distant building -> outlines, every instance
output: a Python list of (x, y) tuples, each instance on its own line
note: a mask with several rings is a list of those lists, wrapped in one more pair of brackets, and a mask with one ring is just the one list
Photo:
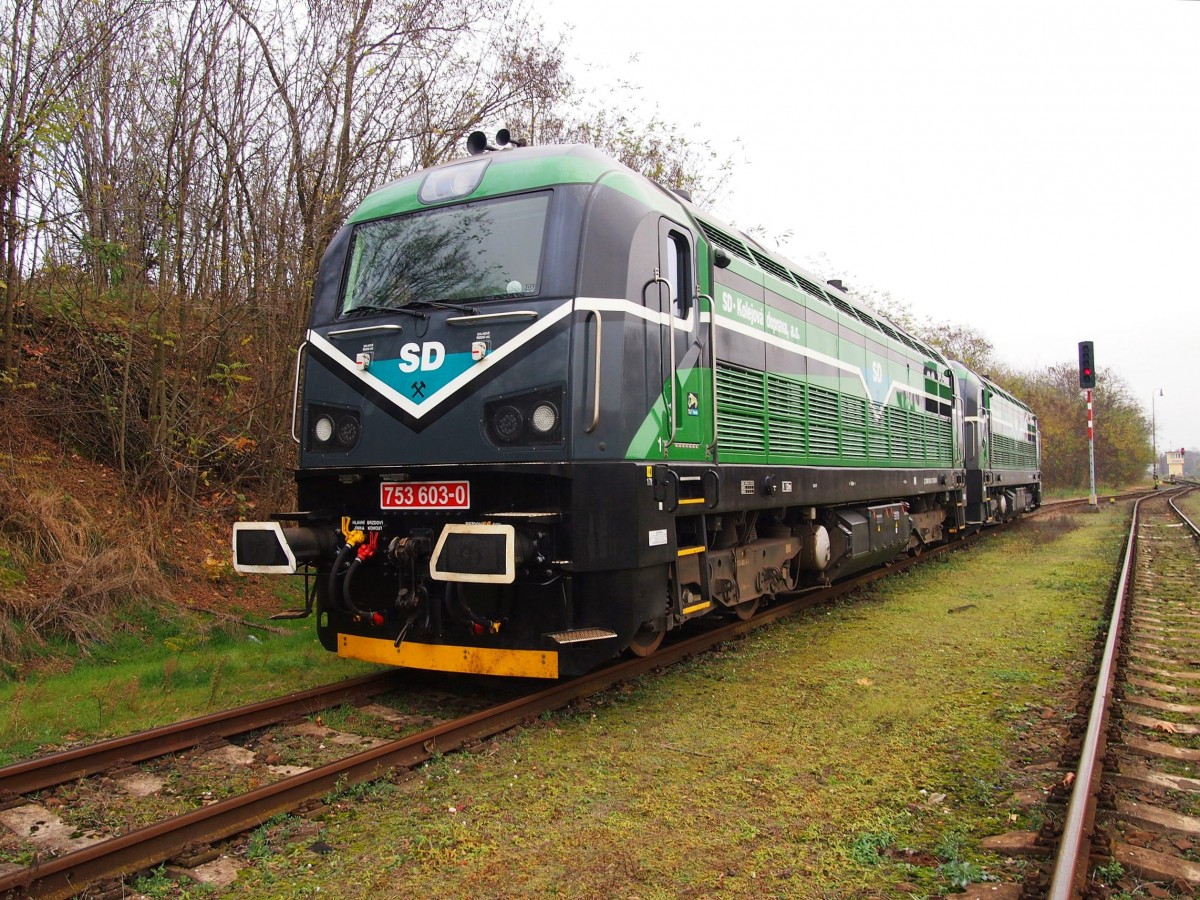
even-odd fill
[(1181, 451), (1169, 451), (1166, 453), (1167, 471), (1168, 477), (1178, 476), (1182, 477), (1184, 473), (1184, 464), (1185, 454)]

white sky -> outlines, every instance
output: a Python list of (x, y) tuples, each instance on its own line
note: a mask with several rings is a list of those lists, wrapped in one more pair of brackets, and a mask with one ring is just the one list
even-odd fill
[(743, 228), (762, 226), (769, 235), (792, 234), (779, 250), (801, 266), (823, 255), (854, 284), (892, 293), (918, 316), (969, 324), (994, 342), (1000, 360), (1023, 370), (1077, 360), (1077, 341), (1093, 339), (1098, 371), (1118, 373), (1149, 416), (1154, 393), (1158, 449), (1200, 448), (1200, 398), (1196, 389), (1200, 346), (1200, 2), (1193, 0), (769, 0), (654, 2), (650, 0), (530, 0), (551, 32), (571, 25), (567, 65), (581, 86), (636, 82), (649, 111), (691, 129), (736, 161), (728, 197), (714, 213)]

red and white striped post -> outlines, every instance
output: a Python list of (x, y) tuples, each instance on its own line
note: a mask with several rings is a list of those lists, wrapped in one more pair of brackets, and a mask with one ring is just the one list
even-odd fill
[(1089, 444), (1090, 497), (1090, 504), (1093, 508), (1098, 506), (1095, 484), (1094, 422), (1093, 415), (1093, 393), (1090, 388), (1086, 390), (1087, 408), (1087, 429)]

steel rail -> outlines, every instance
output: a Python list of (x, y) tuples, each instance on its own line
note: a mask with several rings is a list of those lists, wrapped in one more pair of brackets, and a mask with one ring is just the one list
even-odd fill
[(389, 670), (355, 678), (224, 711), (186, 720), (89, 745), (46, 755), (0, 768), (0, 799), (22, 795), (103, 771), (121, 762), (132, 763), (193, 747), (210, 738), (231, 736), (273, 724), (281, 720), (382, 693), (394, 687), (400, 670)]
[(294, 810), (307, 802), (362, 782), (377, 779), (397, 768), (411, 768), (435, 756), (504, 731), (543, 713), (630, 679), (687, 659), (716, 645), (851, 592), (864, 585), (945, 553), (968, 545), (983, 535), (975, 534), (839, 584), (808, 592), (764, 610), (747, 621), (737, 621), (664, 646), (651, 656), (633, 658), (532, 694), (287, 778), (239, 796), (230, 798), (0, 877), (0, 895), (8, 892), (62, 899), (103, 878), (131, 874), (177, 855), (190, 846), (218, 841), (258, 826), (274, 815)]
[(1189, 486), (1186, 490), (1182, 491), (1176, 496), (1171, 497), (1168, 502), (1170, 506), (1190, 531), (1193, 537), (1200, 539), (1200, 528), (1194, 523), (1189, 518), (1176, 503), (1176, 499), (1179, 499), (1197, 489), (1196, 486)]
[(1108, 631), (1089, 714), (1088, 723), (1074, 780), (1048, 895), (1049, 900), (1067, 900), (1080, 896), (1089, 856), (1081, 853), (1094, 825), (1095, 801), (1100, 789), (1098, 776), (1106, 744), (1106, 732), (1116, 674), (1117, 649), (1123, 624), (1126, 597), (1137, 552), (1138, 517), (1142, 501), (1167, 494), (1150, 493), (1135, 500), (1122, 568), (1116, 588), (1113, 609), (1108, 625)]

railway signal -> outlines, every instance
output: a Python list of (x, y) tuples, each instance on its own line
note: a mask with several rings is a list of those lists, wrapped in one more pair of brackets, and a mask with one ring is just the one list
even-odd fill
[(1094, 362), (1093, 341), (1081, 341), (1078, 346), (1079, 350), (1079, 379), (1080, 387), (1084, 389), (1093, 389), (1096, 385), (1096, 378)]
[(1094, 419), (1093, 418), (1093, 389), (1096, 384), (1096, 380), (1094, 360), (1094, 349), (1092, 341), (1082, 341), (1078, 343), (1079, 361), (1079, 379), (1080, 387), (1086, 390), (1087, 412), (1087, 430), (1089, 446), (1090, 504), (1091, 509), (1098, 509), (1095, 487)]

